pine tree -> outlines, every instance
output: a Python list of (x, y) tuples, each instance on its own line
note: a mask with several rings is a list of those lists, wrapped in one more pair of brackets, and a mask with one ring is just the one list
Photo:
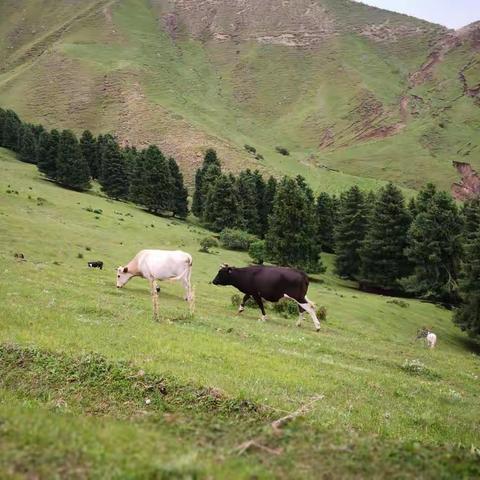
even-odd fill
[(261, 238), (264, 234), (264, 223), (266, 224), (266, 228), (268, 228), (268, 212), (267, 215), (264, 219), (264, 214), (265, 207), (264, 202), (267, 185), (261, 174), (258, 170), (255, 170), (252, 175), (254, 180), (256, 196), (255, 200), (256, 208), (258, 219), (258, 225), (257, 232), (254, 233)]
[(35, 164), (37, 160), (37, 149), (36, 140), (33, 129), (33, 126), (29, 125), (24, 125), (22, 131), (20, 139), (20, 147), (19, 151), (20, 159), (25, 162)]
[(41, 134), (46, 131), (43, 125), (37, 124), (39, 125), (33, 125), (31, 126), (35, 139), (37, 145)]
[(436, 192), (426, 206), (426, 210), (419, 213), (413, 222), (409, 231), (408, 240), (408, 246), (405, 253), (414, 266), (414, 274), (404, 279), (402, 283), (406, 290), (423, 298), (450, 303), (458, 301), (457, 288), (457, 282), (462, 252), (461, 234), (462, 230), (462, 222), (456, 206), (450, 195), (444, 192)]
[(369, 217), (373, 214), (377, 197), (376, 193), (374, 191), (370, 190), (365, 196), (365, 205), (366, 209), (368, 212)]
[(135, 202), (145, 207), (149, 212), (160, 213), (173, 210), (173, 182), (169, 168), (168, 163), (163, 154), (156, 145), (151, 145), (139, 154), (134, 170), (134, 174), (131, 182), (130, 193), (131, 199)]
[(92, 163), (94, 163), (94, 168), (96, 176), (97, 179), (100, 174), (101, 174), (102, 164), (101, 166), (102, 151), (105, 145), (108, 141), (109, 134), (105, 135), (101, 134), (97, 136), (96, 143), (96, 161)]
[(100, 174), (100, 161), (98, 155), (99, 154), (96, 140), (93, 135), (89, 130), (85, 130), (82, 134), (80, 141), (80, 145), (82, 150), (83, 158), (87, 161), (92, 179), (98, 179)]
[[(103, 141), (103, 145), (101, 151), (101, 171), (99, 175), (99, 182), (103, 191), (110, 197), (117, 199), (123, 199), (127, 198), (129, 191), (129, 181), (127, 169), (124, 156), (115, 138), (110, 135), (106, 135)], [(94, 150), (94, 145), (90, 152)]]
[(301, 175), (297, 175), (295, 179), (297, 183), (301, 189), (304, 193), (308, 201), (313, 204), (315, 201), (314, 193), (310, 187), (307, 183), (305, 178)]
[(419, 213), (427, 211), (430, 203), (437, 193), (437, 189), (435, 185), (431, 183), (428, 183), (421, 189), (417, 196), (415, 201), (416, 207), (416, 215), (420, 214)]
[(240, 203), (235, 186), (235, 182), (227, 175), (221, 174), (215, 181), (211, 187), (206, 198), (203, 215), (203, 219), (207, 226), (213, 230), (219, 232), (226, 228), (235, 228), (239, 226), (240, 222)]
[(464, 223), (464, 227), (463, 238), (467, 243), (471, 236), (475, 236), (479, 230), (480, 226), (480, 198), (475, 198), (465, 202), (461, 211), (462, 218)]
[(0, 147), (4, 146), (3, 143), (3, 137), (4, 127), (6, 119), (6, 111), (0, 107)]
[(404, 253), (407, 243), (408, 232), (411, 221), (410, 215), (406, 208), (402, 192), (391, 183), (379, 191), (377, 198), (372, 209), (368, 230), (360, 254), (362, 264), (360, 277), (363, 284), (387, 290), (399, 290), (398, 280), (410, 274), (410, 265)]
[(90, 174), (87, 163), (83, 157), (81, 149), (76, 136), (69, 130), (63, 130), (60, 136), (56, 166), (56, 181), (63, 186), (77, 190), (85, 190), (90, 188)]
[(123, 150), (123, 154), (125, 161), (128, 179), (129, 186), (133, 178), (134, 171), (139, 153), (135, 147), (126, 146)]
[(207, 167), (211, 165), (215, 165), (219, 167), (220, 169), (221, 165), (216, 152), (214, 149), (210, 148), (206, 150), (203, 163), (204, 167)]
[(173, 204), (172, 209), (173, 215), (182, 218), (186, 218), (188, 215), (188, 191), (184, 185), (183, 175), (182, 174), (177, 163), (173, 157), (170, 157), (168, 161), (169, 169), (173, 184)]
[(22, 124), (19, 118), (16, 113), (11, 110), (6, 110), (5, 117), (3, 127), (3, 133), (2, 146), (6, 148), (10, 149), (14, 151), (18, 151), (18, 143), (19, 135)]
[(273, 210), (273, 205), (277, 187), (277, 181), (274, 177), (270, 176), (267, 182), (263, 197), (262, 206), (260, 211), (261, 231), (261, 235), (263, 239), (268, 231), (268, 219)]
[(212, 187), (215, 183), (217, 179), (221, 176), (221, 169), (216, 163), (212, 163), (207, 165), (203, 168), (202, 174), (201, 195), (201, 204), (203, 205), (203, 209), (201, 218), (203, 219), (205, 211), (206, 200), (209, 192)]
[(356, 185), (341, 195), (339, 218), (336, 230), (335, 239), (335, 250), (337, 255), (335, 261), (336, 273), (343, 277), (356, 278), (360, 272), (361, 263), (360, 254), (360, 249), (364, 240), (368, 224), (368, 211), (365, 206), (364, 195)]
[(46, 175), (49, 179), (54, 180), (56, 179), (57, 164), (58, 148), (60, 139), (60, 135), (58, 131), (54, 129), (50, 133), (45, 131), (40, 136), (37, 149), (37, 166), (40, 171)]
[(335, 217), (334, 206), (331, 198), (327, 193), (323, 192), (318, 195), (316, 206), (316, 239), (322, 251), (330, 253), (334, 253), (335, 249), (334, 231), (335, 227)]
[(147, 179), (146, 170), (145, 149), (137, 153), (139, 154), (133, 159), (132, 174), (130, 180), (129, 197), (131, 201), (139, 205), (147, 206), (147, 190), (145, 186)]
[(315, 241), (315, 221), (314, 206), (306, 192), (296, 180), (284, 177), (277, 187), (272, 213), (269, 218), (269, 228), (266, 238), (267, 255), (277, 264), (295, 267), (312, 272), (320, 272), (325, 270), (320, 260), (318, 247)]
[(468, 242), (465, 249), (467, 261), (464, 262), (460, 281), (460, 294), (463, 301), (462, 305), (456, 310), (453, 320), (463, 331), (467, 331), (470, 336), (475, 337), (480, 337), (480, 231), (478, 228), (475, 233), (468, 236)]
[(248, 169), (240, 173), (236, 181), (238, 196), (240, 200), (240, 206), (241, 228), (255, 235), (259, 235), (261, 231), (260, 219), (258, 210), (257, 187), (256, 180), (252, 172)]
[(193, 196), (192, 201), (192, 212), (197, 218), (201, 218), (203, 213), (204, 202), (202, 196), (202, 181), (203, 173), (201, 168), (196, 170), (195, 179), (195, 187)]
[(197, 170), (195, 177), (195, 189), (192, 204), (192, 213), (199, 218), (203, 218), (204, 208), (209, 189), (215, 182), (217, 178), (221, 173), (221, 165), (215, 150), (211, 149), (208, 149), (205, 154), (203, 163), (201, 168)]
[(413, 220), (417, 215), (418, 213), (417, 207), (417, 204), (415, 198), (416, 197), (411, 197), (408, 204), (408, 209)]

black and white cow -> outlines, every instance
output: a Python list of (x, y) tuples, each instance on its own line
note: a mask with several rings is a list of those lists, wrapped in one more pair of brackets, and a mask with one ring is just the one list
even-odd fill
[(294, 300), (298, 305), (299, 311), (299, 319), (296, 325), (300, 326), (305, 311), (309, 313), (318, 332), (320, 328), (320, 323), (316, 315), (314, 304), (306, 296), (309, 284), (308, 276), (303, 272), (292, 268), (269, 266), (252, 266), (240, 268), (223, 265), (212, 282), (215, 285), (230, 285), (235, 287), (243, 293), (244, 297), (239, 309), (239, 313), (243, 312), (245, 303), (251, 296), (255, 300), (262, 312), (262, 321), (267, 320), (262, 299), (272, 302), (277, 302), (284, 297)]
[(88, 263), (88, 267), (91, 268), (99, 268), (101, 271), (103, 268), (103, 262), (101, 261), (91, 261), (89, 262)]

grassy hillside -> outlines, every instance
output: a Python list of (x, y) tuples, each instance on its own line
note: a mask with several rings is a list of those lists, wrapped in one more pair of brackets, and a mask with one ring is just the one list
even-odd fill
[[(27, 119), (53, 126), (116, 132), (121, 139), (137, 145), (156, 143), (180, 160), (190, 181), (206, 145), (216, 147), (229, 169), (235, 171), (247, 166), (277, 173), (303, 173), (314, 185), (334, 191), (353, 183), (375, 186), (375, 179), (391, 180), (414, 189), (430, 179), (447, 189), (457, 175), (450, 162), (463, 154), (466, 141), (474, 151), (480, 143), (478, 132), (480, 110), (472, 97), (456, 92), (462, 88), (457, 74), (470, 61), (468, 76), (471, 86), (477, 85), (478, 55), (468, 34), (433, 70), (428, 82), (411, 89), (408, 76), (419, 69), (446, 34), (446, 29), (423, 21), (344, 0), (327, 0), (288, 2), (269, 1), (245, 4), (236, 0), (226, 2), (154, 1), (141, 0), (81, 2), (35, 2), (22, 0), (21, 7), (8, 1), (0, 23), (0, 40), (3, 68), (0, 72), (0, 104), (14, 108)], [(242, 149), (245, 142), (256, 147), (266, 159), (260, 163)], [(291, 157), (283, 157), (274, 150), (279, 145), (291, 150)], [(439, 127), (439, 115), (445, 118), (446, 128)], [(480, 168), (475, 154), (467, 159)], [(417, 104), (416, 97), (422, 97), (421, 109)]]
[[(317, 335), (309, 320), (299, 329), (294, 318), (286, 319), (270, 310), (268, 323), (258, 323), (258, 311), (248, 308), (240, 318), (230, 301), (234, 288), (209, 285), (221, 262), (244, 266), (248, 261), (246, 254), (219, 249), (215, 254), (198, 253), (199, 240), (208, 233), (191, 224), (149, 215), (130, 204), (115, 202), (93, 193), (83, 194), (64, 190), (40, 178), (34, 166), (20, 163), (4, 150), (0, 150), (0, 257), (4, 267), (0, 282), (0, 418), (1, 424), (0, 475), (4, 478), (58, 477), (81, 478), (284, 478), (289, 476), (351, 478), (473, 478), (478, 476), (478, 381), (480, 373), (477, 353), (451, 321), (451, 312), (410, 299), (404, 304), (393, 303), (391, 298), (364, 294), (332, 274), (332, 256), (324, 257), (329, 271), (312, 281), (309, 296), (328, 310), (328, 320)], [(180, 248), (193, 254), (196, 312), (190, 316), (179, 285), (163, 283), (160, 298), (161, 323), (153, 323), (147, 282), (135, 278), (122, 291), (115, 288), (115, 267), (128, 261), (141, 247)], [(279, 436), (268, 424), (314, 400), (308, 414), (284, 426)], [(439, 336), (438, 348), (431, 351), (412, 339), (421, 325), (429, 325)], [(87, 269), (87, 260), (104, 260), (104, 271)], [(237, 448), (252, 438), (257, 444), (243, 453)], [(27, 261), (17, 262), (13, 253), (23, 252)]]

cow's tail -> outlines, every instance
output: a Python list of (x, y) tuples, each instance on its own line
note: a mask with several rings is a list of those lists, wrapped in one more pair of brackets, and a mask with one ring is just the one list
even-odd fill
[(176, 281), (184, 279), (185, 279), (190, 283), (191, 278), (191, 274), (193, 262), (192, 258), (189, 254), (188, 257), (185, 263), (186, 265), (185, 270), (177, 276), (173, 277), (171, 277), (167, 280)]

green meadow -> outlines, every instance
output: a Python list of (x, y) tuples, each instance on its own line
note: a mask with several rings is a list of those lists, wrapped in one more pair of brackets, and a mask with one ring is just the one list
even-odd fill
[[(0, 305), (0, 478), (386, 478), (477, 478), (480, 474), (479, 377), (478, 348), (451, 323), (451, 312), (428, 303), (365, 294), (333, 274), (333, 256), (324, 255), (327, 273), (313, 277), (308, 296), (329, 313), (318, 334), (308, 317), (300, 328), (295, 326), (296, 318), (286, 318), (268, 308), (268, 322), (258, 323), (259, 311), (248, 307), (240, 317), (230, 300), (236, 289), (209, 285), (222, 261), (239, 267), (250, 263), (247, 254), (215, 248), (211, 254), (199, 253), (199, 241), (209, 233), (194, 223), (149, 215), (133, 205), (107, 199), (96, 189), (88, 194), (65, 190), (41, 178), (35, 166), (18, 162), (9, 152), (0, 149)], [(115, 267), (128, 262), (142, 248), (181, 249), (193, 254), (193, 281), (196, 297), (194, 315), (190, 315), (179, 284), (162, 282), (160, 297), (160, 323), (153, 322), (148, 282), (135, 278), (122, 290), (115, 289)], [(414, 337), (418, 328), (426, 324), (438, 335), (437, 349), (429, 350)], [(304, 414), (286, 423), (276, 433), (270, 423), (309, 404)], [(104, 270), (86, 268), (88, 260), (103, 260)], [(22, 252), (25, 262), (13, 257)]]

